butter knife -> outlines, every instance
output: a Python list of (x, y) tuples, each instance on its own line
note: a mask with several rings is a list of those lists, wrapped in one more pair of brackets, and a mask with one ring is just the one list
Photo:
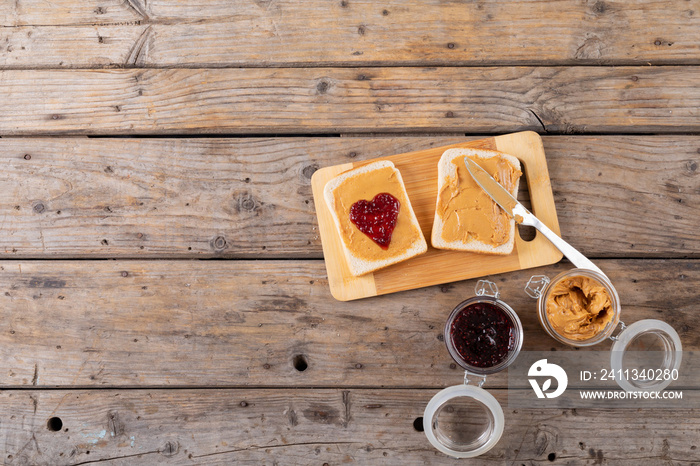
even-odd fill
[(585, 269), (593, 270), (605, 276), (606, 276), (598, 267), (582, 254), (566, 242), (550, 229), (529, 211), (492, 177), (476, 163), (468, 157), (464, 158), (467, 169), (477, 183), (510, 217), (515, 219), (516, 223), (534, 227), (539, 231), (558, 249), (564, 254), (575, 267)]

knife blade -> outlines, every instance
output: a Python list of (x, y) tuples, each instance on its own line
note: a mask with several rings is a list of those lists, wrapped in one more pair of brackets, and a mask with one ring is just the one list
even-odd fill
[(517, 223), (522, 223), (523, 219), (521, 215), (515, 214), (513, 211), (517, 205), (526, 210), (510, 193), (487, 172), (483, 169), (474, 161), (468, 157), (464, 157), (464, 161), (467, 169), (476, 182), (510, 217), (514, 217)]
[(466, 156), (464, 160), (467, 169), (476, 182), (510, 217), (515, 219), (516, 223), (534, 227), (540, 232), (578, 268), (593, 270), (607, 278), (605, 274), (594, 264), (550, 229), (520, 203), (501, 185), (475, 162)]

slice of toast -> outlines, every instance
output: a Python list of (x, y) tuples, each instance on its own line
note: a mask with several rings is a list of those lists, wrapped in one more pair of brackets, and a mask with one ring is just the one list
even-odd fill
[[(330, 180), (324, 187), (324, 197), (332, 216), (339, 234), (350, 271), (356, 277), (411, 258), (427, 251), (427, 244), (412, 208), (400, 173), (391, 161), (378, 161), (343, 173)], [(400, 205), (395, 225), (388, 247), (385, 249), (358, 228), (350, 219), (350, 212), (353, 204), (361, 200), (372, 201), (380, 193), (388, 193), (398, 200)]]
[(516, 157), (497, 151), (465, 148), (463, 149), (449, 149), (444, 152), (438, 164), (438, 192), (435, 215), (431, 237), (432, 246), (439, 249), (466, 251), (488, 254), (507, 255), (512, 252), (515, 240), (515, 221), (511, 218), (485, 193), (471, 176), (464, 162), (464, 157), (468, 157), (475, 161), (508, 190), (516, 198), (522, 172), (520, 162)]

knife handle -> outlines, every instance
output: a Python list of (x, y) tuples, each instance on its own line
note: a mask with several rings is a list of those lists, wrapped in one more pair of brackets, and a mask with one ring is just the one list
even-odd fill
[(605, 276), (607, 276), (597, 266), (582, 254), (556, 234), (543, 223), (533, 214), (519, 203), (513, 210), (514, 216), (521, 216), (523, 220), (521, 224), (534, 227), (539, 231), (558, 249), (564, 254), (575, 267), (585, 269), (593, 270)]

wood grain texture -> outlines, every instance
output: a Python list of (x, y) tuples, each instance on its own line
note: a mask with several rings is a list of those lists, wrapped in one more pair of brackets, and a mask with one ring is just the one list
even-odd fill
[[(495, 134), (525, 129), (556, 133), (693, 133), (689, 136), (545, 137), (545, 146), (563, 236), (587, 255), (614, 258), (597, 261), (619, 289), (625, 323), (657, 317), (677, 328), (686, 351), (699, 349), (697, 290), (700, 283), (700, 238), (697, 233), (700, 149), (700, 8), (692, 1), (557, 0), (546, 2), (308, 0), (8, 0), (0, 2), (0, 279), (0, 451), (2, 464), (339, 464), (455, 464), (432, 449), (414, 424), (437, 389), (462, 382), (462, 375), (445, 352), (440, 330), (450, 309), (473, 292), (474, 280), (376, 298), (370, 302), (336, 303), (329, 295), (322, 257), (309, 181), (317, 168), (468, 140), (446, 134)], [(486, 384), (506, 409), (506, 433), (493, 451), (470, 464), (693, 464), (700, 461), (697, 446), (698, 410), (507, 409), (506, 374), (498, 374)], [(531, 272), (494, 276), (506, 300), (519, 312), (525, 328), (525, 350), (565, 350), (539, 328), (532, 301), (521, 291)], [(340, 134), (353, 138), (128, 139), (14, 138), (7, 136)], [(381, 133), (443, 134), (437, 137), (366, 137)], [(180, 258), (291, 259), (266, 261), (174, 260)], [(538, 271), (551, 276), (569, 267), (561, 263)], [(61, 431), (48, 430), (51, 417), (61, 417)], [(697, 406), (698, 390), (683, 406)]]
[[(0, 255), (5, 258), (79, 257), (92, 258), (136, 257), (322, 258), (309, 179), (317, 168), (462, 142), (471, 138), (437, 137), (178, 139), (154, 139), (0, 138), (0, 190), (5, 194), (0, 202), (0, 223), (6, 234), (0, 235)], [(700, 257), (700, 239), (697, 234), (697, 205), (700, 200), (700, 138), (693, 136), (544, 136), (544, 145), (563, 237), (582, 252), (593, 257)]]
[(381, 3), (361, 1), (289, 0), (224, 1), (130, 0), (53, 1), (49, 9), (42, 0), (3, 1), (0, 7), (0, 40), (6, 52), (0, 57), (0, 67), (16, 67), (189, 66), (453, 65), (550, 63), (555, 64), (700, 64), (700, 15), (692, 2), (592, 0), (585, 1), (563, 0), (548, 2), (446, 2), (435, 0), (385, 1)]
[(471, 133), (506, 133), (521, 130), (539, 130), (559, 132), (679, 132), (700, 130), (700, 74), (695, 67), (536, 67), (458, 68), (391, 68), (239, 69), (105, 70), (0, 70), (0, 136), (48, 134), (89, 134), (298, 133), (461, 131)]
[[(195, 386), (346, 387), (350, 386), (397, 387), (441, 387), (455, 384), (462, 376), (445, 349), (442, 333), (447, 315), (459, 302), (473, 296), (476, 279), (346, 303), (336, 302), (330, 296), (323, 261), (274, 261), (4, 261), (0, 263), (0, 347), (8, 349), (0, 354), (0, 385), (5, 387), (52, 386)], [(678, 331), (685, 351), (700, 349), (697, 290), (700, 285), (700, 263), (695, 260), (606, 260), (597, 262), (615, 284), (623, 304), (622, 320), (628, 324), (646, 318), (664, 319)], [(552, 266), (494, 276), (503, 298), (518, 312), (525, 332), (523, 350), (566, 349), (544, 333), (536, 317), (536, 303), (522, 291), (531, 274), (545, 273), (551, 277), (571, 266), (563, 263)], [(506, 373), (489, 376), (490, 387), (505, 387)], [(297, 370), (303, 358), (307, 370)]]
[[(422, 432), (417, 432), (413, 425), (436, 390), (303, 390), (102, 390), (1, 392), (0, 414), (3, 419), (0, 438), (5, 464), (59, 465), (104, 462), (111, 464), (328, 464), (351, 463), (392, 465), (455, 464), (455, 460), (433, 450)], [(487, 454), (469, 461), (470, 465), (531, 464), (611, 464), (627, 466), (689, 463), (700, 460), (697, 448), (698, 410), (685, 408), (660, 410), (644, 409), (507, 409), (507, 391), (492, 389), (492, 393), (505, 408), (505, 431), (499, 443)], [(46, 420), (54, 417), (62, 419), (62, 431), (49, 431)], [(619, 433), (623, 431), (635, 433), (620, 441)], [(684, 419), (683, 427), (679, 428), (677, 419)]]

